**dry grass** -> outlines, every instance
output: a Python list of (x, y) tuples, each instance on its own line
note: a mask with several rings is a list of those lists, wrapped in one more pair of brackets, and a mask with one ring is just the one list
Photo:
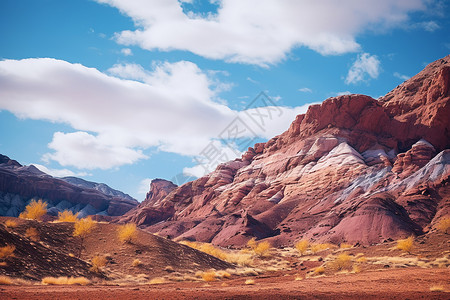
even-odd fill
[(14, 220), (9, 219), (5, 221), (4, 225), (8, 228), (14, 228), (19, 224)]
[(241, 266), (249, 266), (253, 264), (253, 260), (252, 255), (243, 250), (238, 252), (225, 251), (208, 243), (203, 243), (187, 241), (182, 241), (179, 243), (203, 252), (220, 259), (232, 263), (237, 264)]
[(14, 245), (7, 245), (3, 247), (0, 247), (0, 259), (3, 259), (7, 258), (12, 257), (14, 252), (16, 248)]
[(364, 263), (367, 262), (367, 258), (363, 256), (362, 256), (358, 258), (357, 257), (356, 262), (360, 263)]
[(47, 203), (42, 201), (41, 199), (37, 201), (33, 200), (32, 200), (29, 205), (26, 206), (25, 211), (20, 214), (18, 218), (37, 220), (39, 221), (43, 215), (45, 215), (47, 211)]
[(209, 271), (207, 272), (202, 272), (200, 275), (203, 280), (207, 282), (211, 282), (216, 280), (216, 272), (214, 271)]
[(91, 271), (96, 272), (101, 272), (103, 267), (106, 266), (107, 260), (105, 256), (97, 255), (91, 259), (91, 262), (92, 266), (90, 269)]
[(73, 236), (79, 236), (83, 239), (95, 228), (96, 224), (96, 222), (89, 217), (88, 218), (84, 218), (82, 219), (76, 220), (74, 227), (74, 231)]
[(126, 224), (119, 226), (118, 231), (118, 236), (119, 240), (123, 243), (131, 243), (137, 236), (137, 229), (136, 224), (132, 223), (127, 223), (129, 224)]
[(78, 213), (77, 213), (74, 215), (72, 211), (66, 210), (62, 211), (64, 212), (59, 212), (58, 215), (58, 220), (57, 218), (56, 222), (69, 222), (73, 223), (77, 221), (77, 219)]
[(13, 284), (13, 280), (9, 277), (8, 276), (0, 275), (0, 285), (11, 285)]
[(441, 285), (434, 285), (430, 287), (430, 291), (433, 292), (443, 292), (445, 291), (443, 286)]
[(245, 282), (246, 285), (254, 285), (255, 284), (255, 280), (251, 279), (247, 279)]
[(342, 270), (350, 268), (352, 265), (352, 257), (345, 253), (342, 253), (338, 255), (335, 260), (331, 263), (332, 267), (336, 268), (338, 270)]
[(39, 239), (39, 233), (36, 228), (32, 227), (31, 227), (27, 229), (25, 233), (25, 237), (26, 237), (33, 241), (38, 241)]
[(330, 243), (322, 243), (318, 244), (312, 244), (310, 247), (311, 251), (313, 254), (326, 250), (333, 248), (337, 247), (336, 246)]
[(414, 237), (412, 236), (409, 237), (405, 239), (402, 239), (397, 241), (396, 249), (404, 251), (410, 253), (413, 247), (414, 239)]
[(322, 266), (318, 266), (320, 267), (316, 267), (313, 272), (314, 275), (321, 275), (325, 273), (325, 268)]
[(268, 254), (271, 247), (271, 244), (267, 241), (265, 241), (258, 243), (255, 238), (253, 238), (247, 242), (247, 246), (249, 246), (255, 254), (261, 257), (265, 256)]
[(444, 233), (448, 233), (447, 232), (450, 227), (450, 216), (445, 216), (447, 217), (442, 218), (436, 227), (438, 230)]
[(353, 247), (353, 245), (346, 243), (341, 243), (340, 245), (340, 249), (348, 249)]
[(161, 284), (166, 283), (166, 280), (164, 278), (160, 277), (157, 277), (152, 279), (147, 283), (152, 285), (155, 284)]
[(134, 267), (137, 267), (143, 264), (142, 263), (139, 259), (134, 259), (131, 265)]
[(309, 245), (309, 241), (307, 240), (301, 240), (295, 244), (295, 247), (300, 254), (301, 255), (305, 254), (307, 249), (308, 249)]
[(46, 277), (42, 279), (41, 283), (45, 285), (86, 285), (90, 284), (90, 280), (84, 277)]
[(297, 276), (297, 278), (296, 276), (294, 280), (296, 281), (300, 281), (304, 279), (303, 277), (299, 276)]

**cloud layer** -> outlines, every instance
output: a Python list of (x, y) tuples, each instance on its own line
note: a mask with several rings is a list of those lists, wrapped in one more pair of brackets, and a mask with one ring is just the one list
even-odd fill
[(176, 0), (97, 0), (97, 2), (109, 4), (134, 20), (137, 29), (133, 31), (126, 30), (116, 34), (116, 40), (122, 45), (136, 45), (148, 50), (158, 49), (163, 51), (178, 50), (185, 50), (210, 59), (221, 59), (230, 62), (236, 62), (266, 66), (281, 61), (294, 47), (306, 47), (325, 55), (331, 55), (357, 51), (361, 48), (356, 39), (357, 35), (369, 29), (379, 30), (402, 25), (408, 20), (408, 14), (414, 11), (425, 9), (426, 0), (403, 0), (399, 1), (385, 0), (372, 1), (368, 0), (355, 1), (351, 0), (336, 1), (332, 0), (315, 1), (301, 0), (281, 0), (277, 1), (267, 0), (230, 0), (214, 1), (220, 5), (217, 12), (204, 16), (190, 12), (184, 12), (182, 3)]
[(287, 129), (295, 115), (306, 111), (307, 106), (292, 108), (283, 107), (274, 109), (280, 117), (265, 117), (263, 127), (255, 121), (257, 108), (253, 107), (243, 112), (234, 111), (223, 104), (215, 102), (217, 82), (199, 69), (194, 63), (183, 61), (156, 65), (152, 71), (146, 70), (138, 65), (116, 65), (108, 71), (109, 75), (94, 69), (60, 60), (45, 58), (38, 59), (10, 60), (0, 61), (0, 109), (10, 111), (18, 117), (64, 123), (74, 128), (74, 132), (56, 132), (48, 147), (53, 151), (44, 155), (43, 159), (48, 161), (53, 160), (64, 166), (72, 166), (82, 169), (108, 169), (135, 162), (148, 157), (144, 150), (156, 146), (159, 150), (190, 156), (196, 156), (213, 140), (238, 117), (253, 129), (243, 135), (256, 135), (269, 138)]
[(363, 53), (358, 56), (356, 60), (351, 67), (349, 71), (345, 80), (346, 84), (355, 84), (359, 82), (368, 80), (370, 78), (374, 79), (378, 77), (381, 69), (379, 60), (376, 55), (371, 55), (368, 53)]

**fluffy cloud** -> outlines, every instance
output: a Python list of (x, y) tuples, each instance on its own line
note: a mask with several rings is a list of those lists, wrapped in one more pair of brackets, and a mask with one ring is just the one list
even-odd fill
[(299, 91), (301, 92), (308, 93), (312, 93), (312, 90), (310, 88), (304, 87), (305, 88), (300, 88)]
[(54, 169), (48, 168), (45, 166), (38, 164), (31, 164), (40, 170), (41, 171), (54, 177), (58, 177), (77, 176), (89, 176), (89, 174), (85, 172), (78, 172), (76, 173), (70, 170), (66, 169)]
[(92, 68), (55, 59), (42, 58), (40, 59), (8, 60), (0, 61), (0, 109), (8, 110), (18, 117), (64, 123), (75, 129), (72, 133), (56, 132), (48, 147), (53, 151), (44, 155), (43, 159), (56, 161), (64, 166), (73, 166), (84, 169), (106, 169), (134, 163), (139, 160), (147, 158), (144, 150), (156, 146), (159, 150), (190, 156), (197, 156), (214, 139), (220, 140), (219, 135), (238, 118), (247, 124), (249, 130), (242, 134), (248, 137), (256, 136), (271, 137), (284, 131), (297, 114), (306, 111), (307, 106), (293, 108), (283, 107), (273, 107), (264, 111), (255, 107), (243, 112), (234, 111), (225, 105), (215, 101), (215, 83), (193, 63), (184, 61), (173, 63), (162, 63), (154, 66), (154, 70), (148, 71), (138, 65), (116, 65), (108, 71), (109, 75)]
[(355, 84), (362, 81), (365, 81), (368, 75), (371, 78), (377, 78), (380, 72), (380, 62), (376, 56), (368, 53), (363, 53), (358, 56), (356, 60), (351, 67), (349, 71), (345, 80), (346, 84)]
[(347, 0), (341, 1), (329, 0), (319, 1), (297, 0), (282, 0), (278, 1), (266, 0), (228, 0), (216, 1), (219, 5), (217, 11), (203, 16), (192, 12), (184, 13), (183, 4), (176, 0), (140, 0), (136, 1), (120, 0), (97, 0), (97, 2), (109, 4), (134, 20), (136, 27), (134, 31), (127, 30), (116, 34), (116, 40), (122, 45), (138, 45), (144, 49), (168, 51), (175, 49), (189, 51), (201, 56), (212, 59), (221, 59), (231, 62), (238, 62), (265, 66), (279, 62), (295, 47), (307, 47), (324, 55), (340, 54), (359, 50), (360, 46), (356, 40), (357, 35), (369, 29), (389, 28), (401, 25), (407, 22), (409, 13), (426, 8), (427, 0), (404, 0), (400, 1), (382, 0), (377, 1), (363, 0), (359, 1)]
[(122, 50), (121, 48), (121, 53), (126, 56), (128, 56), (133, 55), (132, 50), (128, 48), (123, 48)]
[(151, 181), (154, 179), (149, 178), (145, 178), (140, 181), (138, 189), (138, 194), (144, 196), (147, 194), (150, 189), (150, 187)]
[(404, 81), (409, 79), (410, 77), (411, 76), (404, 75), (397, 72), (395, 72), (393, 73), (394, 77), (398, 78)]

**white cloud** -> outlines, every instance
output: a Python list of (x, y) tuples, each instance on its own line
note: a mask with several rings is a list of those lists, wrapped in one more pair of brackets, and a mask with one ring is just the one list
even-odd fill
[(125, 56), (129, 56), (133, 55), (132, 50), (128, 48), (123, 48), (122, 50), (121, 48), (121, 53), (125, 55)]
[(306, 93), (312, 93), (312, 90), (310, 88), (304, 87), (305, 88), (300, 88), (298, 91)]
[(410, 77), (411, 76), (404, 75), (397, 72), (395, 72), (393, 73), (394, 77), (396, 77), (404, 81), (409, 79)]
[(137, 193), (144, 196), (149, 192), (150, 188), (151, 181), (154, 180), (150, 178), (146, 178), (142, 180), (141, 180), (139, 184), (138, 191)]
[(360, 47), (356, 40), (357, 35), (372, 29), (391, 28), (407, 23), (409, 13), (426, 9), (427, 0), (404, 0), (400, 1), (384, 0), (375, 1), (365, 0), (356, 1), (350, 0), (337, 1), (333, 0), (314, 1), (302, 0), (249, 0), (245, 1), (233, 0), (220, 0), (217, 13), (204, 16), (192, 12), (185, 14), (178, 0), (169, 0), (131, 1), (127, 0), (96, 0), (100, 3), (107, 3), (133, 19), (136, 27), (135, 31), (126, 30), (116, 34), (117, 42), (124, 45), (137, 45), (144, 49), (168, 51), (175, 50), (185, 50), (210, 59), (219, 59), (227, 61), (267, 66), (282, 61), (294, 47), (306, 47), (325, 55), (332, 55), (358, 51)]
[(344, 91), (342, 92), (338, 92), (337, 95), (338, 96), (348, 95), (353, 94), (349, 91)]
[(345, 80), (346, 84), (355, 84), (362, 81), (366, 81), (367, 75), (374, 79), (378, 77), (381, 68), (379, 59), (375, 55), (371, 55), (368, 53), (359, 54), (356, 60), (353, 64), (348, 72), (347, 76)]
[(435, 21), (425, 21), (427, 22), (422, 22), (415, 24), (416, 25), (412, 27), (416, 27), (421, 28), (424, 30), (429, 32), (433, 32), (441, 28), (440, 27)]
[(66, 169), (57, 169), (47, 168), (46, 166), (39, 164), (30, 164), (32, 165), (39, 169), (41, 171), (54, 177), (61, 177), (74, 176), (78, 177), (83, 176), (88, 176), (89, 174), (85, 172), (74, 172), (70, 170)]
[(306, 110), (307, 106), (292, 108), (281, 107), (282, 117), (265, 118), (263, 128), (258, 127), (244, 112), (233, 111), (225, 105), (216, 101), (215, 83), (193, 63), (184, 61), (173, 63), (162, 63), (155, 65), (153, 70), (149, 71), (138, 65), (116, 65), (107, 72), (111, 74), (140, 81), (122, 79), (102, 73), (95, 69), (54, 59), (43, 58), (39, 59), (9, 60), (0, 61), (0, 109), (8, 110), (21, 118), (44, 120), (68, 124), (75, 130), (69, 133), (57, 132), (49, 144), (51, 152), (44, 155), (43, 159), (55, 161), (64, 166), (72, 166), (83, 169), (106, 169), (134, 163), (139, 160), (148, 158), (143, 151), (151, 147), (156, 147), (162, 151), (191, 156), (197, 156), (209, 142), (216, 137), (238, 116), (256, 128), (245, 134), (250, 135), (254, 132), (260, 136), (269, 138), (287, 129), (297, 113)]

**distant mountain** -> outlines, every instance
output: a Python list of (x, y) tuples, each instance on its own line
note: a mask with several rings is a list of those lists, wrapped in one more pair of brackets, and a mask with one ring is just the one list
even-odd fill
[(253, 237), (270, 240), (275, 246), (290, 245), (302, 238), (318, 241), (345, 242), (370, 244), (412, 235), (420, 235), (434, 230), (440, 219), (450, 214), (450, 55), (429, 65), (421, 72), (378, 100), (362, 95), (346, 95), (327, 99), (322, 104), (310, 106), (306, 114), (298, 115), (287, 131), (265, 143), (256, 144), (238, 159), (220, 165), (210, 174), (180, 186), (161, 180), (152, 182), (150, 192), (144, 202), (120, 218), (122, 222), (134, 222), (150, 231), (174, 238), (202, 241), (224, 246), (241, 246)]
[(28, 166), (24, 166), (6, 156), (0, 154), (0, 215), (17, 217), (24, 209), (27, 204), (33, 199), (42, 199), (48, 203), (48, 214), (56, 216), (61, 211), (68, 209), (75, 213), (78, 212), (80, 217), (90, 215), (113, 216), (119, 216), (125, 213), (137, 205), (138, 201), (123, 193), (115, 190), (104, 184), (90, 182), (74, 177), (61, 179), (55, 178), (41, 171), (32, 165)]
[(84, 188), (93, 189), (97, 190), (106, 195), (117, 197), (130, 200), (131, 201), (138, 201), (129, 195), (120, 191), (113, 189), (107, 185), (103, 183), (99, 183), (88, 181), (85, 180), (77, 177), (73, 177), (69, 176), (71, 177), (66, 177), (58, 178), (73, 185)]

